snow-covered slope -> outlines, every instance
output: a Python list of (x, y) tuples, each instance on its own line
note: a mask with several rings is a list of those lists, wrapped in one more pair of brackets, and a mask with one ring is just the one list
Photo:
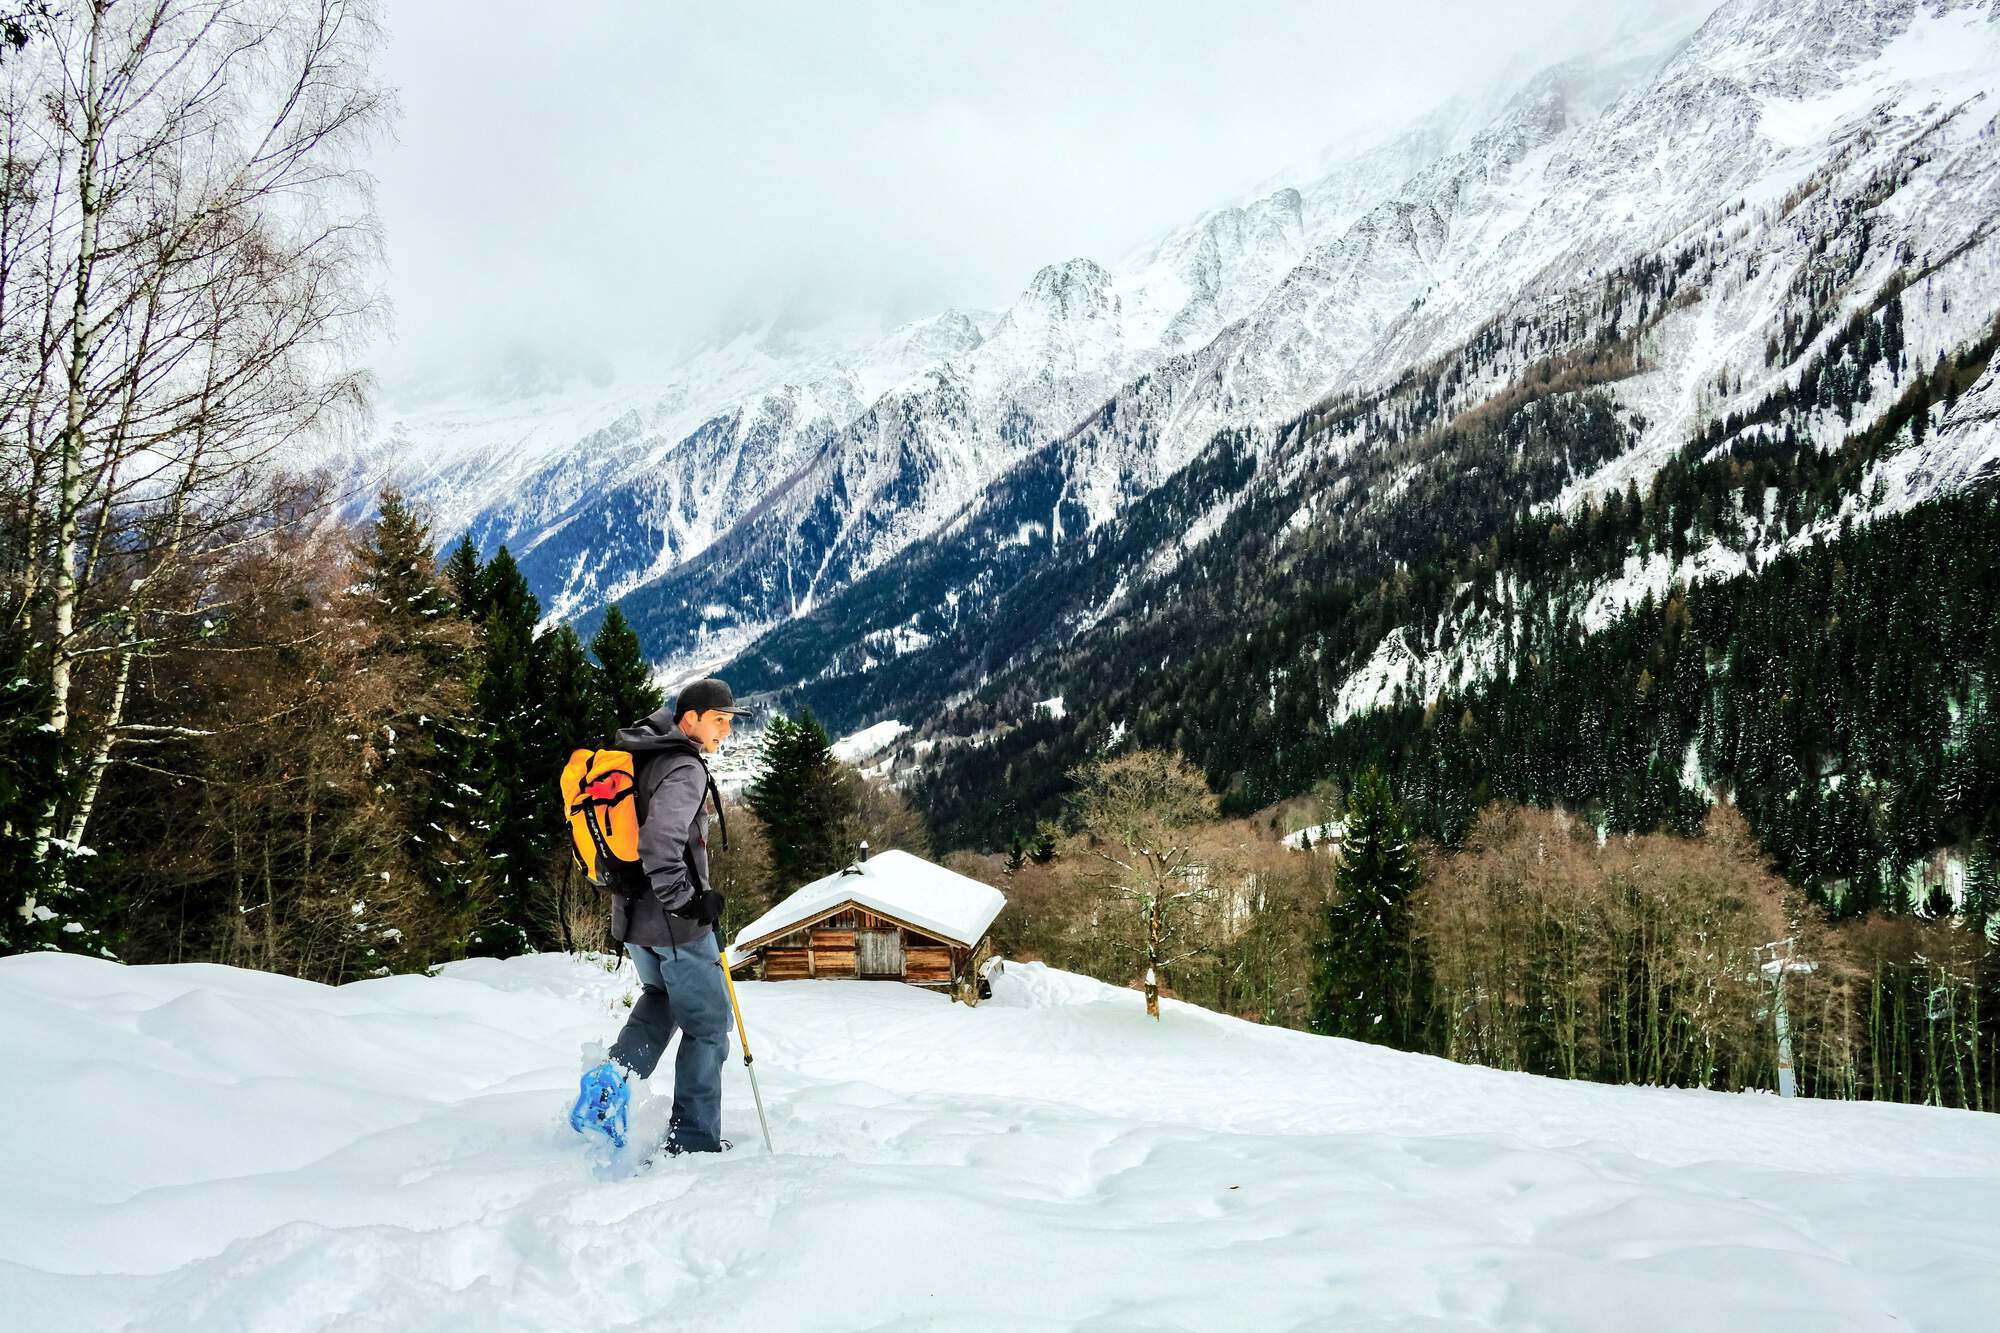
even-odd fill
[[(1829, 454), (1888, 415), (1909, 383), (1910, 367), (1926, 367), (1987, 333), (2000, 311), (2000, 6), (1956, 3), (1836, 5), (1760, 0), (1724, 7), (1662, 72), (1683, 100), (1743, 129), (1747, 151), (1719, 161), (1739, 178), (1742, 192), (1653, 252), (1662, 261), (1688, 241), (1706, 246), (1705, 268), (1642, 338), (1639, 367), (1611, 390), (1634, 427), (1634, 447), (1580, 479), (1550, 506), (1558, 513), (1647, 479), (1705, 426), (1783, 398), (1843, 335), (1846, 319), (1896, 303), (1908, 343), (1902, 368), (1873, 367), (1859, 405), (1805, 411), (1785, 425)], [(1593, 627), (1678, 583), (1735, 575), (1857, 523), (2000, 478), (2000, 394), (1991, 368), (1957, 403), (1931, 406), (1928, 434), (1904, 427), (1837, 515), (1789, 534), (1778, 523), (1752, 522), (1748, 542), (1699, 544), (1678, 562), (1657, 553), (1575, 596), (1583, 624)], [(1394, 630), (1349, 677), (1330, 724), (1401, 697), (1421, 698), (1481, 678), (1511, 627), (1484, 606), (1446, 622)], [(1338, 455), (1360, 449), (1362, 431), (1334, 431), (1321, 451)], [(1533, 308), (1537, 288), (1531, 285), (1509, 315)]]
[[(1171, 1003), (1156, 1026), (1133, 993), (1033, 966), (1009, 967), (977, 1010), (893, 983), (790, 982), (741, 987), (777, 1153), (764, 1154), (741, 1065), (728, 1066), (723, 1119), (737, 1151), (628, 1176), (605, 1173), (561, 1125), (581, 1046), (616, 1029), (633, 978), (558, 955), (451, 965), (440, 978), (398, 977), (333, 988), (214, 966), (140, 968), (45, 954), (0, 959), (0, 1129), (15, 1148), (0, 1165), (0, 1326), (16, 1329), (816, 1329), (913, 1328), (1647, 1330), (1754, 1328), (1988, 1330), (2000, 1301), (2000, 1117), (1967, 1112), (1565, 1083), (1468, 1067), (1245, 1023)], [(638, 1120), (657, 1131), (665, 1104), (656, 1096)]]
[[(1976, 0), (1737, 0), (1672, 48), (1608, 52), (1554, 67), (1536, 76), (1460, 145), (1413, 172), (1395, 191), (1329, 240), (1312, 248), (1249, 316), (1244, 329), (1188, 366), (1185, 395), (1145, 386), (1156, 412), (1121, 414), (1124, 432), (1149, 436), (1167, 471), (1189, 459), (1219, 428), (1278, 424), (1325, 395), (1366, 389), (1458, 346), (1497, 315), (1528, 304), (1572, 298), (1609, 270), (1685, 234), (1737, 201), (1768, 205), (1824, 167), (1869, 146), (1854, 136), (1904, 137), (1927, 120), (2000, 91), (2000, 10)], [(1731, 349), (1707, 345), (1676, 369), (1687, 403), (1650, 417), (1656, 436), (1679, 444), (1695, 418), (1694, 393)], [(1989, 201), (1962, 195), (1919, 225), (1930, 234), (1972, 235), (1990, 220)], [(1967, 136), (1992, 117), (1991, 108), (1965, 116)]]

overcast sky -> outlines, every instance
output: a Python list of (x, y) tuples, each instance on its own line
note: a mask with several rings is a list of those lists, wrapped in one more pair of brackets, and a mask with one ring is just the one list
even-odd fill
[(1372, 0), (1115, 3), (1111, 0), (681, 2), (586, 0), (565, 7), (514, 0), (387, 0), (386, 74), (403, 106), (397, 130), (375, 159), (397, 333), (378, 358), (387, 396), (402, 404), (523, 374), (640, 375), (701, 340), (769, 319), (908, 318), (951, 306), (1004, 306), (1042, 264), (1082, 254), (1111, 265), (1138, 244), (1351, 136), (1378, 133), (1448, 96), (1569, 52), (1639, 10), (1698, 18), (1711, 0), (1627, 0), (1622, 20), (1615, 0)]

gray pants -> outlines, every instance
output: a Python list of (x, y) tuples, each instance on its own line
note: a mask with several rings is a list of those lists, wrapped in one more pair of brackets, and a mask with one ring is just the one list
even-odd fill
[(640, 1078), (651, 1076), (677, 1029), (683, 1038), (675, 1061), (674, 1096), (668, 1143), (687, 1151), (719, 1151), (721, 1070), (728, 1053), (731, 1012), (713, 930), (677, 947), (659, 948), (634, 944), (627, 945), (644, 988), (609, 1055)]

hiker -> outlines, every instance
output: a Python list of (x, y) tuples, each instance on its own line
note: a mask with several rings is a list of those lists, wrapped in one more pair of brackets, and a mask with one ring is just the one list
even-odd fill
[(717, 820), (721, 819), (721, 799), (702, 755), (716, 751), (737, 717), (748, 716), (724, 681), (709, 677), (686, 686), (672, 704), (617, 734), (615, 746), (632, 753), (640, 805), (639, 866), (646, 883), (638, 894), (614, 897), (612, 933), (632, 957), (644, 989), (605, 1061), (584, 1074), (571, 1120), (574, 1127), (599, 1131), (621, 1143), (630, 1080), (650, 1077), (677, 1028), (683, 1037), (675, 1063), (673, 1108), (665, 1146), (670, 1153), (722, 1151), (729, 1146), (720, 1136), (721, 1067), (728, 1053), (731, 1006), (719, 960), (717, 929), (724, 897), (709, 884), (707, 798), (714, 795)]

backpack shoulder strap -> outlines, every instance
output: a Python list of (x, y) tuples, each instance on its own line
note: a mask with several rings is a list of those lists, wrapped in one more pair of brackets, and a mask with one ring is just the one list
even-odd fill
[(722, 849), (728, 851), (729, 843), (726, 816), (720, 792), (704, 759), (702, 763), (706, 784), (706, 799), (712, 799), (720, 832)]

